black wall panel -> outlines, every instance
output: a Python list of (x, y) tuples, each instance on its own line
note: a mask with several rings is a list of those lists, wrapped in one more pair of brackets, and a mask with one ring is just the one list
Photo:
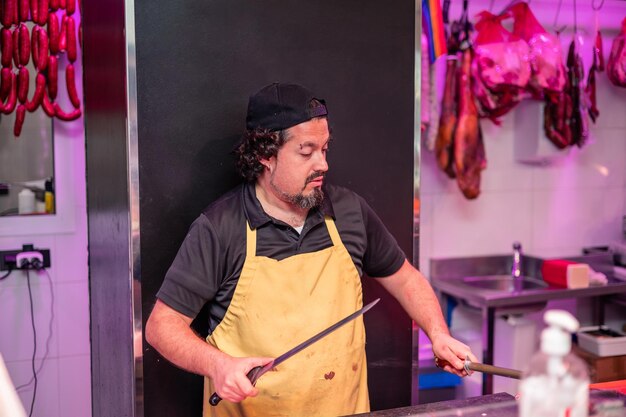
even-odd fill
[[(273, 80), (302, 83), (327, 100), (334, 139), (329, 156), (329, 180), (349, 187), (366, 197), (410, 258), (412, 251), (414, 54), (415, 0), (397, 0), (393, 2), (344, 0), (189, 0), (183, 1), (135, 0), (136, 17), (141, 241), (141, 272), (144, 322), (150, 312), (159, 286), (189, 226), (204, 207), (238, 182), (229, 153), (243, 130), (248, 95)], [(411, 382), (411, 322), (394, 300), (384, 293), (382, 303), (366, 315), (372, 409), (383, 409), (409, 405)], [(201, 415), (202, 379), (179, 370), (162, 359), (150, 346), (144, 345), (144, 400), (146, 417)], [(381, 296), (383, 289), (364, 278), (366, 300)]]

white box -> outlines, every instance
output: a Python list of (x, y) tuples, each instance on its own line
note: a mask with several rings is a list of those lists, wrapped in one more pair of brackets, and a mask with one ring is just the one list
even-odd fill
[(592, 326), (588, 327), (582, 327), (577, 333), (578, 344), (581, 348), (598, 356), (602, 357), (626, 355), (626, 335), (620, 332), (610, 329), (605, 326)]

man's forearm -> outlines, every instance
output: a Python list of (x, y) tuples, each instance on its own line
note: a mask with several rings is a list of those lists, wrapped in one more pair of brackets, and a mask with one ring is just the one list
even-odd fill
[(190, 327), (191, 319), (174, 312), (162, 302), (158, 301), (146, 325), (146, 341), (151, 345), (164, 357), (177, 366), (190, 372), (206, 376), (213, 375), (213, 366), (223, 354), (198, 336)]
[(414, 268), (407, 261), (398, 272), (390, 277), (377, 279), (400, 303), (407, 313), (426, 334), (431, 339), (439, 334), (444, 334), (448, 335), (449, 331), (444, 319), (439, 302), (430, 284), (421, 273)]

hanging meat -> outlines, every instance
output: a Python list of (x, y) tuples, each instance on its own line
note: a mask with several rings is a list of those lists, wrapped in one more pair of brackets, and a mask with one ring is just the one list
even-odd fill
[(621, 87), (626, 87), (626, 18), (623, 19), (621, 26), (621, 33), (614, 39), (608, 61), (607, 66), (607, 74), (611, 82), (615, 85)]
[[(0, 75), (0, 113), (11, 114), (14, 110), (16, 115), (13, 132), (16, 137), (20, 136), (27, 111), (35, 112), (41, 104), (47, 115), (65, 121), (74, 120), (81, 115), (80, 104), (77, 93), (73, 64), (77, 58), (77, 31), (73, 15), (76, 9), (76, 0), (0, 0), (0, 20), (3, 26), (0, 32), (1, 60), (2, 68)], [(63, 53), (68, 60), (65, 84), (73, 109), (65, 112), (55, 100), (58, 89), (58, 62)], [(36, 74), (35, 79), (35, 90), (29, 100), (29, 87), (30, 75), (28, 67), (31, 57)], [(34, 23), (30, 32), (26, 22), (30, 21)]]
[(547, 138), (559, 149), (564, 149), (572, 144), (572, 131), (569, 122), (572, 116), (572, 101), (569, 92), (570, 90), (569, 81), (566, 81), (565, 91), (558, 93), (553, 93), (547, 92), (545, 96), (544, 121), (544, 130)]
[(600, 113), (597, 106), (596, 87), (596, 73), (604, 71), (604, 62), (602, 48), (602, 40), (600, 31), (598, 29), (593, 47), (593, 54), (592, 65), (589, 70), (585, 92), (589, 106), (588, 111), (589, 116), (594, 123), (595, 123)]
[(588, 112), (584, 87), (584, 70), (582, 60), (577, 50), (577, 42), (574, 38), (569, 47), (567, 62), (568, 75), (564, 91), (560, 93), (546, 92), (546, 103), (544, 111), (544, 130), (547, 137), (552, 143), (560, 149), (575, 145), (581, 147), (585, 144), (589, 136), (588, 125)]
[(478, 104), (480, 115), (486, 117), (499, 124), (498, 118), (507, 113), (518, 104), (524, 96), (524, 90), (528, 83), (531, 72), (528, 57), (529, 52), (527, 44), (517, 36), (512, 34), (502, 26), (502, 20), (510, 18), (512, 14), (508, 13), (497, 16), (487, 11), (478, 14), (479, 19), (476, 24), (477, 34), (475, 41), (475, 58), (472, 63), (471, 71), (473, 79), (472, 88)]
[(457, 86), (456, 88), (458, 60), (457, 54), (460, 46), (461, 26), (460, 22), (453, 22), (451, 30), (447, 42), (448, 55), (447, 56), (445, 82), (438, 129), (435, 141), (435, 150), (438, 166), (451, 178), (455, 178), (453, 162), (454, 142), (454, 133), (457, 123)]
[(562, 57), (562, 52), (559, 40), (545, 30), (537, 20), (526, 2), (518, 2), (508, 8), (514, 17), (513, 34), (526, 41), (529, 47), (529, 60), (531, 71), (531, 76), (529, 82), (529, 91), (537, 98), (541, 98), (544, 91), (555, 92), (563, 91), (566, 81), (566, 71)]
[(454, 165), (458, 185), (465, 197), (469, 199), (475, 199), (480, 193), (481, 172), (486, 166), (485, 150), (479, 123), (479, 116), (472, 91), (471, 65), (473, 57), (473, 49), (469, 47), (462, 52), (461, 63), (458, 80), (458, 94), (459, 98), (458, 123), (454, 135)]
[(588, 130), (587, 111), (584, 96), (584, 70), (582, 60), (577, 50), (577, 44), (575, 38), (570, 44), (567, 61), (570, 92), (572, 103), (572, 114), (569, 122), (572, 135), (572, 145), (576, 145), (581, 148), (588, 139)]

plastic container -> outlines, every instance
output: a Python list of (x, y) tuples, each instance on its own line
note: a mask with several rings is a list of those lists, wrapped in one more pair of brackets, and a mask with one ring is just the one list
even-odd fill
[(32, 190), (25, 188), (18, 195), (18, 214), (30, 214), (35, 212), (35, 194)]
[(520, 396), (519, 409), (521, 417), (587, 417), (589, 400), (589, 379), (587, 366), (584, 361), (571, 353), (571, 335), (579, 329), (579, 322), (569, 313), (562, 310), (549, 310), (544, 315), (544, 319), (548, 326), (541, 334), (541, 349), (533, 356), (520, 384)]
[(626, 334), (611, 329), (605, 326), (592, 326), (581, 328), (577, 334), (578, 345), (583, 349), (600, 357), (617, 356), (626, 355)]

